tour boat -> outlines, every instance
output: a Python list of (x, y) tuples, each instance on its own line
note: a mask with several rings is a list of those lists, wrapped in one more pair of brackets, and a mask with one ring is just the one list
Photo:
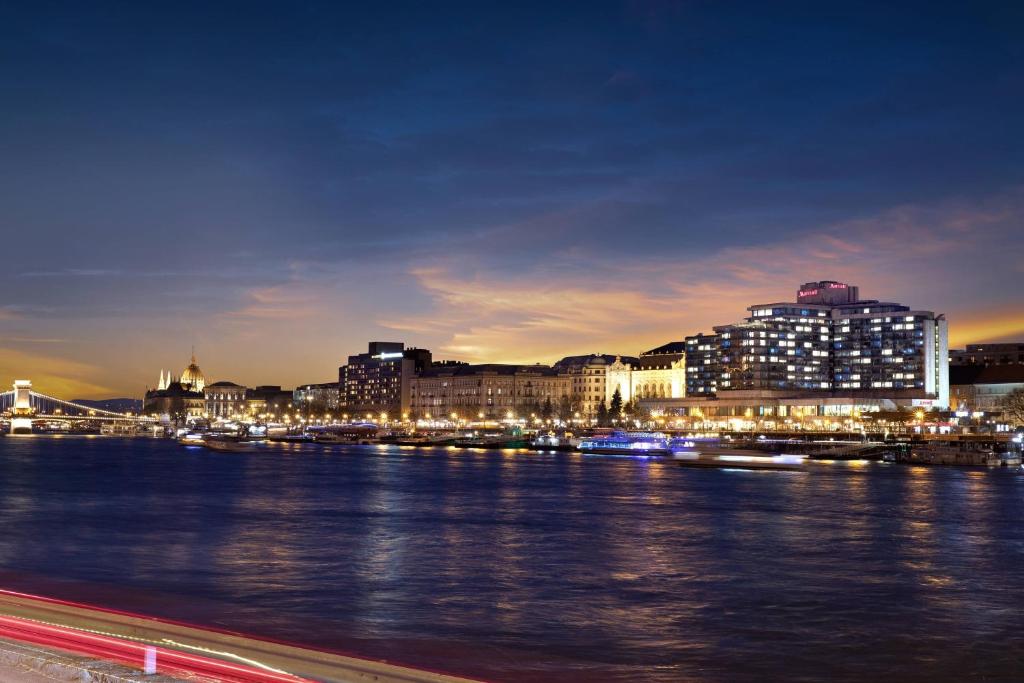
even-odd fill
[(801, 471), (805, 469), (808, 456), (793, 454), (767, 454), (737, 450), (701, 452), (696, 450), (681, 450), (673, 452), (673, 459), (681, 466), (699, 468)]
[(578, 447), (580, 451), (586, 455), (616, 455), (657, 456), (670, 454), (669, 442), (664, 433), (656, 432), (634, 432), (616, 431), (609, 435), (593, 436), (581, 440)]

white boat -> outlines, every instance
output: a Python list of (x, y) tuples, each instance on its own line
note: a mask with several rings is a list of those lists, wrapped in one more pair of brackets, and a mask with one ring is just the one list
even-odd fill
[(609, 435), (590, 437), (580, 441), (578, 449), (585, 454), (600, 455), (622, 455), (645, 456), (666, 455), (670, 454), (669, 442), (665, 434), (658, 432), (632, 432), (616, 431)]

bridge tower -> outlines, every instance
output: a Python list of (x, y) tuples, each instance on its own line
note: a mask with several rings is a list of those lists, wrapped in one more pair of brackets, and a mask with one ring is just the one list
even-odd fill
[(11, 424), (11, 434), (32, 434), (32, 422), (31, 418), (34, 412), (31, 403), (31, 390), (32, 384), (30, 380), (15, 380), (13, 385), (14, 395), (14, 401)]

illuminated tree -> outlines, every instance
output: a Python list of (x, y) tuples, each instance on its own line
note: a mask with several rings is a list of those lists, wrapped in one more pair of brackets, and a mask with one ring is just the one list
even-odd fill
[(1000, 406), (1007, 421), (1015, 425), (1024, 425), (1024, 389), (1019, 388), (1012, 391), (1001, 400)]
[(551, 419), (554, 413), (554, 408), (550, 397), (545, 399), (545, 400), (541, 408), (540, 414), (543, 420), (547, 420)]

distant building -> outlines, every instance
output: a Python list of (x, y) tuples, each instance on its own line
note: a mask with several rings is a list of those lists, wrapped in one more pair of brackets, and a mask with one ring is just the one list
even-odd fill
[(950, 381), (951, 409), (959, 411), (997, 413), (1002, 411), (1001, 403), (1008, 394), (1017, 389), (1024, 389), (1024, 364), (1008, 364), (978, 365), (956, 365), (950, 367)]
[(189, 364), (177, 378), (169, 371), (165, 374), (161, 368), (157, 390), (165, 390), (173, 383), (177, 383), (187, 390), (197, 392), (203, 392), (206, 384), (205, 376), (197, 364), (194, 350)]
[(197, 364), (194, 351), (190, 362), (177, 379), (169, 372), (165, 373), (161, 369), (157, 388), (146, 391), (143, 404), (143, 412), (149, 415), (164, 416), (175, 421), (181, 421), (191, 418), (203, 417), (206, 412), (205, 397), (203, 392), (205, 387), (205, 377)]
[(298, 407), (313, 406), (328, 410), (337, 411), (341, 404), (339, 385), (338, 381), (323, 383), (302, 385), (296, 388), (293, 393), (293, 405)]
[(714, 396), (717, 392), (718, 381), (722, 374), (720, 363), (719, 334), (700, 334), (690, 336), (685, 339), (686, 395), (694, 398)]
[(205, 413), (205, 398), (203, 392), (193, 391), (175, 380), (166, 385), (163, 389), (150, 390), (145, 393), (143, 412), (148, 415), (163, 417), (176, 422), (181, 422), (191, 418), (202, 418)]
[(410, 388), (413, 377), (431, 365), (432, 357), (429, 350), (412, 348), (406, 349), (403, 342), (369, 342), (368, 353), (349, 356), (347, 365), (339, 367), (339, 384), (342, 389), (343, 409), (354, 416), (370, 415), (375, 419), (381, 412), (395, 419), (410, 410)]
[(682, 398), (686, 395), (685, 342), (680, 341), (667, 344), (640, 354), (639, 358), (623, 361), (620, 356), (607, 368), (606, 391), (606, 401), (610, 404), (616, 390), (620, 392), (623, 403), (649, 399), (669, 399)]
[(575, 409), (583, 416), (593, 416), (597, 414), (599, 406), (605, 401), (608, 395), (608, 369), (618, 359), (627, 362), (637, 362), (637, 358), (602, 354), (585, 355), (565, 357), (554, 364), (554, 368), (560, 373), (569, 375), (571, 379), (571, 400)]
[(206, 385), (204, 393), (205, 397), (207, 414), (213, 419), (230, 419), (250, 416), (248, 396), (249, 389), (245, 387), (229, 381), (221, 381)]
[(473, 365), (445, 363), (426, 368), (410, 381), (410, 410), (415, 418), (449, 418), (454, 416), (459, 419), (502, 419), (510, 416), (523, 417), (539, 414), (549, 400), (554, 410), (558, 410), (562, 402), (570, 397), (572, 389), (572, 377), (551, 367), (542, 365), (527, 365), (491, 364)]
[(989, 365), (1024, 364), (1024, 343), (1016, 342), (1012, 343), (968, 344), (964, 350), (950, 350), (950, 365), (954, 366), (965, 365)]
[(793, 406), (794, 413), (853, 410), (874, 407), (891, 409), (900, 405), (946, 407), (949, 401), (947, 323), (944, 316), (929, 311), (913, 310), (902, 304), (860, 299), (858, 287), (830, 280), (802, 284), (795, 301), (752, 305), (744, 322), (714, 327), (713, 334), (698, 334), (685, 339), (686, 398), (680, 402), (660, 401), (661, 407), (729, 415), (787, 416)]
[(249, 414), (256, 417), (262, 416), (266, 420), (282, 420), (293, 408), (293, 391), (285, 390), (279, 385), (260, 385), (247, 391), (246, 398)]

